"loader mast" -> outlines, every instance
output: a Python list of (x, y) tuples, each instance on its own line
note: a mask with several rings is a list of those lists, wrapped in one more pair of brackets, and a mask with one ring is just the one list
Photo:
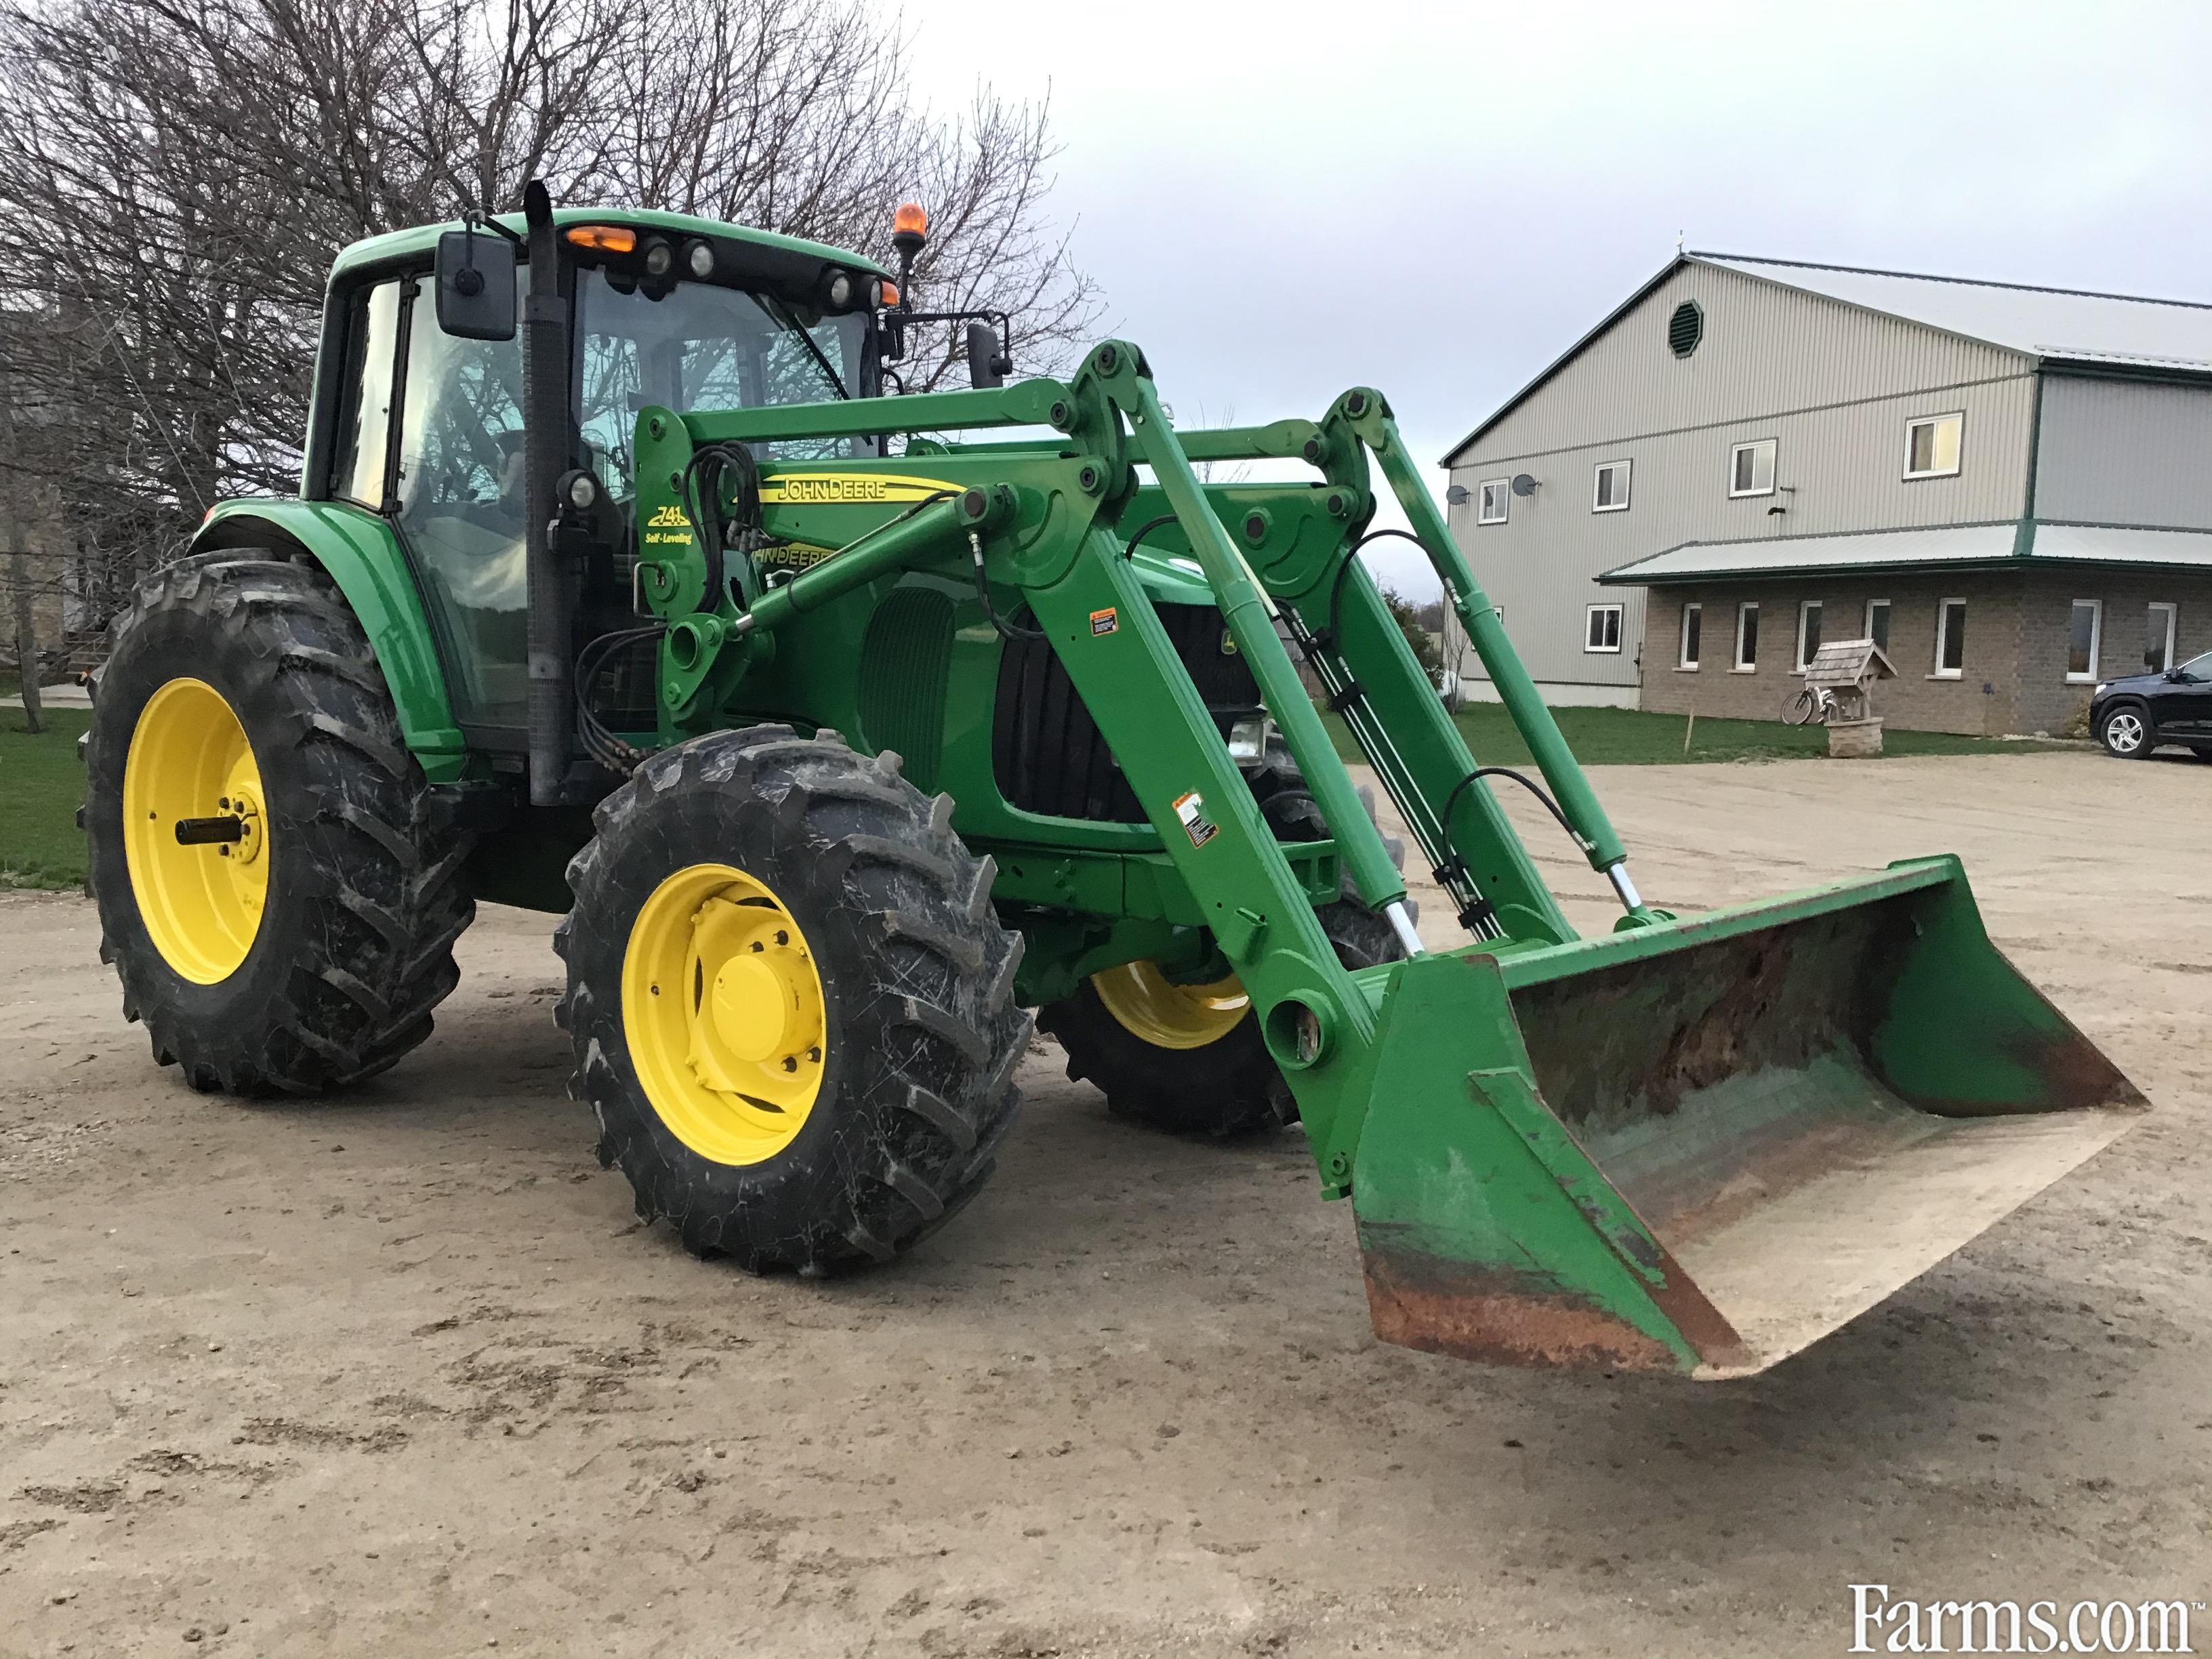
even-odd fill
[[(672, 522), (690, 507), (668, 485), (713, 446), (1045, 424), (1063, 439), (952, 447), (921, 459), (763, 468), (763, 534), (838, 542), (834, 555), (749, 607), (706, 591), (695, 529), (647, 551), (639, 590), (669, 623), (661, 676), (665, 741), (714, 720), (783, 624), (901, 568), (962, 570), (981, 549), (987, 584), (1025, 599), (1104, 733), (1218, 947), (1250, 995), (1269, 1051), (1291, 1079), (1328, 1193), (1349, 1191), (1376, 1033), (1373, 990), (1339, 967), (1314, 921), (1310, 892), (1255, 808), (1114, 530), (1160, 500), (1336, 836), (1333, 850), (1363, 901), (1392, 920), (1409, 955), (1422, 949), (1403, 906), (1405, 890), (1276, 629), (1304, 646), (1431, 865), (1443, 870), (1476, 938), (1506, 945), (1559, 944), (1575, 937), (1486, 787), (1466, 787), (1475, 766), (1355, 554), (1373, 507), (1370, 462), (1380, 459), (1409, 515), (1428, 500), (1417, 478), (1390, 466), (1403, 453), (1378, 394), (1348, 392), (1322, 422), (1194, 434), (1185, 447), (1135, 347), (1108, 341), (1069, 380), (841, 404), (718, 412), (641, 411), (639, 425), (640, 522)], [(1530, 687), (1536, 750), (1579, 815), (1578, 838), (1620, 861), (1620, 845)], [(1320, 483), (1211, 490), (1196, 477), (1194, 459), (1297, 456), (1318, 465)], [(1416, 532), (1467, 617), (1495, 619), (1431, 508)], [(925, 468), (945, 499), (894, 510), (896, 490)], [(844, 514), (805, 513), (795, 504), (834, 492)]]
[[(1349, 391), (1318, 421), (1179, 434), (1136, 347), (1104, 342), (1069, 380), (843, 404), (639, 416), (641, 511), (683, 525), (641, 568), (640, 592), (668, 623), (661, 668), (663, 742), (711, 730), (776, 659), (779, 639), (836, 602), (905, 580), (977, 583), (983, 616), (1012, 643), (1034, 619), (1119, 763), (1186, 897), (1162, 915), (1203, 923), (1297, 1103), (1325, 1196), (1354, 1198), (1376, 1330), (1394, 1341), (1478, 1358), (1726, 1376), (1763, 1368), (1866, 1307), (2123, 1131), (2142, 1097), (1988, 944), (1954, 860), (1936, 860), (1684, 922), (1646, 906), (1626, 874), (1626, 853), (1422, 484), (1379, 392)], [(1535, 788), (1624, 908), (1610, 938), (1579, 939), (1547, 890), (1358, 559), (1380, 469), (1542, 774)], [(1347, 971), (1317, 924), (1314, 878), (1266, 823), (1165, 630), (1149, 589), (1160, 561), (1195, 573), (1336, 836), (1328, 848), (1362, 900), (1390, 918), (1411, 960)], [(885, 432), (909, 434), (902, 459), (763, 464), (757, 536), (818, 554), (806, 572), (749, 605), (703, 589), (696, 532), (670, 487), (707, 448)], [(1406, 890), (1291, 662), (1285, 638), (1302, 651), (1455, 904), (1469, 944), (1424, 951), (1401, 907)], [(954, 822), (1015, 877), (1000, 895), (1042, 892), (1079, 908), (1107, 867), (1127, 891), (1137, 865), (1059, 842), (1048, 821), (982, 817), (969, 799)], [(1969, 1158), (1994, 1168), (1985, 1198), (1918, 1229), (1890, 1225), (1883, 1206)], [(1962, 1067), (1921, 1039), (1929, 1004), (1971, 996), (1983, 1059)], [(1193, 461), (1292, 457), (1316, 469), (1315, 483), (1206, 486)], [(955, 444), (918, 435), (1028, 425), (1053, 436)]]

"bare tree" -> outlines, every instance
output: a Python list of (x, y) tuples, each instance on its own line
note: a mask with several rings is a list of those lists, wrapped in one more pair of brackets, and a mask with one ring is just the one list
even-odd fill
[[(866, 251), (883, 246), (893, 204), (917, 198), (932, 209), (932, 242), (916, 272), (929, 306), (1001, 308), (1015, 318), (1025, 368), (1057, 367), (1097, 318), (1096, 295), (1045, 210), (1053, 150), (1046, 107), (1008, 102), (981, 87), (957, 116), (915, 104), (908, 94), (908, 36), (852, 0), (0, 0), (0, 203), (20, 232), (0, 271), (0, 368), (35, 411), (4, 465), (60, 493), (74, 547), (79, 611), (104, 617), (142, 570), (174, 554), (207, 506), (225, 495), (288, 490), (296, 480), (323, 281), (334, 254), (350, 241), (406, 225), (514, 207), (527, 179), (544, 178), (559, 201), (696, 212)], [(958, 361), (954, 342), (939, 338), (906, 369), (909, 386), (935, 385)]]

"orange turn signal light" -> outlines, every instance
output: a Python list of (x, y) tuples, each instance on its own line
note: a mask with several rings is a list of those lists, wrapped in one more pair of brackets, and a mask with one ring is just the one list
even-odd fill
[(880, 304), (885, 307), (896, 307), (900, 302), (900, 293), (896, 284), (887, 282), (880, 282), (879, 286)]
[(909, 202), (899, 204), (894, 214), (892, 228), (894, 234), (908, 234), (917, 236), (926, 235), (927, 228), (927, 215), (919, 204)]
[(568, 228), (565, 233), (566, 239), (574, 246), (619, 253), (629, 253), (635, 248), (637, 240), (636, 233), (629, 228), (604, 225), (580, 225)]

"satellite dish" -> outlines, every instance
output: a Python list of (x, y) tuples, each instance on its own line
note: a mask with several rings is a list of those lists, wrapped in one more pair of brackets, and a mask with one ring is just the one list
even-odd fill
[(1515, 475), (1511, 480), (1510, 487), (1514, 495), (1523, 497), (1532, 496), (1539, 487), (1539, 482), (1529, 474), (1523, 472)]
[(1470, 498), (1470, 493), (1464, 485), (1455, 483), (1449, 486), (1446, 494), (1447, 504), (1454, 507), (1465, 505)]

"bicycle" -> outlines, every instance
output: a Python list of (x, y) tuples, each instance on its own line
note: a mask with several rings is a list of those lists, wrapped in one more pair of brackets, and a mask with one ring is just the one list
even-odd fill
[(1843, 706), (1834, 692), (1826, 687), (1807, 685), (1800, 688), (1786, 702), (1782, 716), (1784, 723), (1790, 726), (1825, 725), (1844, 715)]

